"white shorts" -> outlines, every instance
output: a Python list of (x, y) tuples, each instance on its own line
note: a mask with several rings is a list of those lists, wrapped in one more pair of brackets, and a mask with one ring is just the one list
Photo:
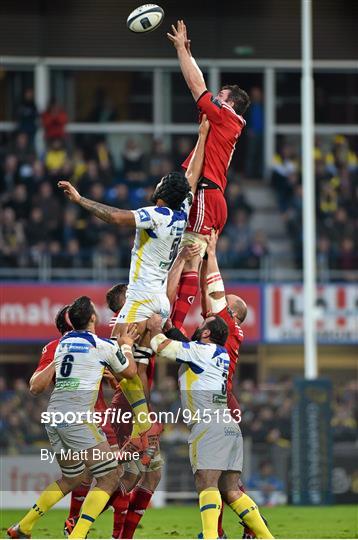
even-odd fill
[(207, 243), (204, 235), (189, 231), (186, 230), (183, 235), (180, 247), (188, 246), (189, 245), (198, 244), (200, 247), (200, 254), (201, 258), (203, 258), (206, 252), (207, 247)]
[(168, 297), (165, 293), (153, 293), (141, 291), (129, 291), (127, 294), (126, 301), (123, 307), (117, 317), (116, 323), (131, 323), (144, 321), (150, 318), (154, 314), (159, 314), (162, 318), (164, 323), (168, 318), (170, 314), (170, 305)]
[(93, 423), (84, 423), (82, 424), (71, 424), (63, 427), (46, 425), (45, 426), (50, 443), (55, 453), (60, 453), (67, 450), (76, 451), (86, 450), (94, 447), (103, 442), (107, 441), (105, 434), (100, 427)]
[(211, 470), (234, 471), (241, 472), (243, 464), (243, 441), (241, 431), (238, 425), (235, 421), (228, 423), (218, 423), (214, 421), (208, 424), (202, 423), (195, 424), (192, 428), (188, 440), (190, 461), (194, 475), (197, 470)]

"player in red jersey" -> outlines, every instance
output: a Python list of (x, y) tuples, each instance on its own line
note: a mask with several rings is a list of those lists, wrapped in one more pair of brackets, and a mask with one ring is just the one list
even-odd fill
[[(123, 487), (121, 498), (123, 508), (121, 521), (113, 532), (112, 538), (133, 538), (134, 533), (148, 506), (161, 477), (162, 460), (158, 445), (158, 450), (152, 459), (148, 467), (144, 467), (140, 461), (123, 463), (124, 475), (120, 478)], [(108, 306), (114, 314), (109, 325), (114, 327), (118, 314), (125, 302), (127, 285), (118, 284), (107, 291), (106, 298)], [(142, 381), (148, 402), (154, 377), (154, 368), (155, 358), (153, 354), (150, 359), (143, 359), (137, 363), (138, 373)], [(120, 384), (118, 384), (111, 403), (111, 408), (121, 412), (121, 419), (124, 413), (133, 413), (130, 405), (122, 391)], [(112, 426), (116, 435), (119, 447), (122, 447), (130, 436), (132, 431), (132, 423), (127, 421), (114, 422)]]
[[(172, 25), (172, 34), (166, 34), (176, 48), (181, 69), (186, 82), (198, 106), (200, 114), (206, 114), (211, 127), (206, 144), (204, 161), (201, 180), (199, 181), (187, 228), (183, 238), (183, 244), (200, 243), (202, 250), (201, 255), (186, 264), (179, 284), (178, 297), (172, 317), (173, 322), (177, 327), (181, 327), (198, 290), (198, 274), (201, 258), (205, 254), (206, 244), (204, 236), (209, 235), (212, 228), (221, 233), (227, 219), (227, 208), (224, 193), (227, 182), (227, 173), (235, 147), (237, 141), (246, 123), (243, 116), (250, 103), (247, 93), (236, 85), (223, 86), (217, 96), (208, 91), (203, 75), (190, 52), (190, 42), (187, 37), (186, 27), (183, 21), (178, 21), (177, 28)], [(183, 169), (187, 168), (192, 154), (183, 162)]]
[[(38, 365), (29, 382), (30, 391), (33, 395), (37, 395), (43, 392), (50, 384), (53, 380), (55, 375), (55, 369), (53, 360), (55, 351), (61, 338), (59, 338), (50, 342), (45, 346), (43, 348), (41, 356)], [(61, 336), (72, 329), (72, 325), (71, 325), (67, 315), (67, 311), (70, 305), (65, 305), (57, 314), (55, 320), (55, 324)]]

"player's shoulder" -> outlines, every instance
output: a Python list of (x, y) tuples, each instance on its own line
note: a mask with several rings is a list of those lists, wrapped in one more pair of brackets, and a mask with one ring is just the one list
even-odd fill
[(83, 344), (90, 345), (96, 349), (97, 344), (96, 340), (97, 336), (91, 332), (87, 331), (72, 330), (66, 333), (60, 340), (60, 345), (66, 343), (71, 343), (74, 345), (82, 343)]
[(101, 337), (97, 335), (95, 335), (95, 339), (96, 341), (97, 347), (106, 349), (110, 349), (116, 348), (117, 342), (116, 340), (111, 340), (113, 339)]
[(246, 122), (244, 118), (235, 111), (233, 107), (224, 102), (222, 102), (223, 114), (224, 114), (229, 118), (234, 121), (242, 127), (246, 125)]
[(42, 353), (50, 352), (55, 350), (60, 342), (60, 339), (62, 338), (58, 338), (54, 340), (53, 340), (46, 344), (43, 348)]
[(238, 335), (238, 336), (241, 343), (244, 339), (244, 333), (240, 325), (236, 324), (236, 327)]

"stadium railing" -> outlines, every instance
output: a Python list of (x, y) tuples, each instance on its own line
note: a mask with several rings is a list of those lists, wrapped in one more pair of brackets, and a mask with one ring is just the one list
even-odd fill
[[(4, 266), (0, 267), (0, 280), (18, 280), (51, 281), (64, 280), (115, 281), (119, 279), (128, 280), (128, 268), (115, 267), (109, 268), (106, 264), (106, 257), (96, 254), (87, 258), (85, 265), (73, 267), (59, 267), (54, 264), (50, 255), (41, 254), (33, 265), (17, 267)], [(229, 268), (222, 268), (223, 275), (226, 280), (233, 280), (259, 282), (281, 282), (285, 281), (300, 282), (303, 277), (302, 269), (292, 268), (285, 264), (285, 259), (291, 260), (288, 255), (280, 254), (279, 258), (274, 254), (263, 257), (258, 268), (253, 269), (243, 267)], [(317, 280), (322, 283), (333, 282), (358, 282), (358, 270), (347, 270), (324, 268), (320, 267), (317, 271)]]

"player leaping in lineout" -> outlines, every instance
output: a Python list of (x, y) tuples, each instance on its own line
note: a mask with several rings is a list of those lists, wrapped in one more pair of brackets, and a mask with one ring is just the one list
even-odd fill
[[(161, 179), (154, 192), (152, 202), (156, 205), (132, 211), (118, 209), (84, 198), (68, 181), (60, 181), (57, 186), (63, 190), (68, 198), (104, 221), (119, 226), (130, 226), (136, 228), (136, 236), (131, 258), (129, 282), (125, 303), (118, 316), (112, 337), (121, 331), (121, 325), (133, 322), (138, 323), (138, 332), (142, 336), (139, 345), (133, 353), (137, 362), (147, 363), (152, 353), (149, 334), (146, 330), (146, 322), (152, 314), (160, 314), (164, 321), (170, 316), (170, 305), (167, 296), (167, 279), (169, 270), (176, 257), (181, 240), (188, 221), (189, 212), (203, 166), (205, 145), (210, 125), (205, 115), (200, 123), (198, 140), (184, 176), (178, 173), (170, 173)], [(158, 435), (154, 432), (156, 424), (152, 425), (148, 418), (148, 406), (141, 378), (137, 375), (130, 381), (123, 380), (121, 384), (122, 389), (133, 410), (135, 421), (131, 439), (144, 454), (141, 459), (144, 465), (148, 465), (151, 458), (148, 440), (149, 435)]]
[[(227, 208), (224, 193), (227, 182), (227, 173), (235, 147), (237, 141), (246, 123), (242, 116), (248, 108), (250, 101), (247, 93), (236, 85), (229, 85), (223, 86), (217, 96), (208, 91), (203, 75), (190, 51), (190, 42), (187, 37), (187, 30), (183, 21), (179, 20), (176, 27), (172, 24), (172, 33), (166, 34), (175, 47), (183, 75), (201, 114), (205, 113), (210, 121), (211, 129), (207, 139), (203, 169), (189, 218), (189, 222), (182, 242), (187, 244), (200, 243), (202, 247), (201, 255), (188, 262), (184, 267), (178, 290), (178, 296), (172, 317), (173, 323), (177, 328), (181, 327), (198, 291), (198, 274), (201, 258), (205, 255), (206, 244), (204, 236), (209, 234), (213, 228), (220, 234), (227, 220)], [(191, 153), (183, 164), (183, 169), (187, 168), (191, 158)]]

